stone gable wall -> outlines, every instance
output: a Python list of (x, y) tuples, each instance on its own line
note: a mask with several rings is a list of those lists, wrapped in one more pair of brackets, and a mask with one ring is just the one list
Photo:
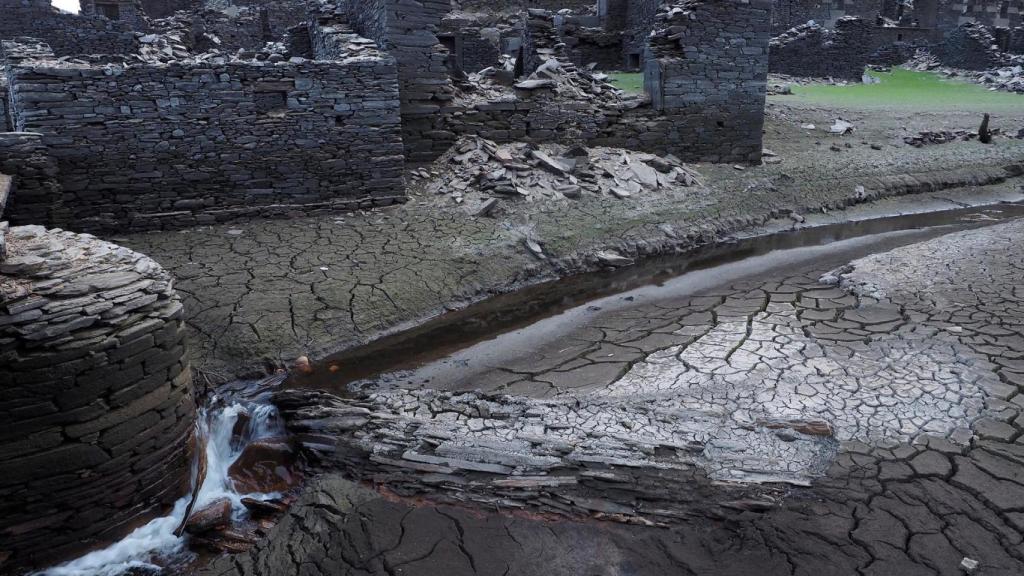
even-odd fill
[(996, 66), (1000, 61), (1000, 53), (993, 47), (996, 43), (995, 37), (987, 26), (971, 23), (961, 26), (947, 35), (942, 44), (938, 47), (937, 51), (940, 62), (947, 66), (971, 70), (984, 70)]
[(867, 63), (873, 51), (873, 27), (857, 17), (844, 17), (836, 21), (835, 31), (829, 31), (818, 25), (805, 25), (789, 30), (784, 34), (772, 39), (770, 47), (771, 55), (769, 63), (771, 72), (803, 77), (833, 78), (851, 81), (861, 81)]
[(380, 54), (335, 62), (263, 63), (247, 61), (179, 62), (168, 65), (63, 64), (45, 60), (22, 61), (7, 70), (19, 131), (38, 131), (59, 167), (65, 205), (71, 209), (74, 225), (81, 230), (134, 229), (184, 226), (223, 220), (254, 212), (353, 208), (387, 204), (404, 200), (402, 149), (395, 64), (391, 58)]
[(440, 43), (437, 36), (442, 19), (452, 9), (449, 0), (423, 0), (416, 2), (401, 0), (353, 0), (347, 4), (349, 21), (352, 27), (358, 34), (374, 40), (397, 61), (400, 90), (403, 141), (407, 160), (414, 163), (431, 161), (448, 149), (454, 141), (454, 135), (443, 129), (441, 111), (455, 97), (447, 63), (448, 52)]

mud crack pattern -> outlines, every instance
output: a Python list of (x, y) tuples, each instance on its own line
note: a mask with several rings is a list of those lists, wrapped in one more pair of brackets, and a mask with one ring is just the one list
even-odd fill
[[(1024, 289), (1024, 221), (944, 236), (860, 260), (825, 277), (843, 290), (817, 281), (826, 270), (797, 270), (783, 278), (759, 278), (677, 301), (640, 306), (608, 316), (518, 363), (502, 362), (457, 380), (431, 382), (448, 390), (382, 390), (349, 400), (319, 396), (310, 405), (288, 397), (294, 427), (310, 446), (340, 440), (330, 468), (429, 502), (387, 499), (331, 474), (323, 476), (266, 542), (251, 553), (212, 565), (210, 573), (270, 574), (299, 569), (314, 574), (627, 574), (960, 575), (965, 557), (980, 563), (974, 574), (1024, 574), (1024, 416)], [(689, 421), (715, 417), (781, 446), (835, 444), (818, 477), (806, 488), (740, 488), (710, 482), (693, 466), (716, 446), (715, 439), (687, 438), (677, 419), (664, 422), (658, 415), (689, 408)], [(585, 450), (611, 446), (609, 459), (586, 457)], [(745, 445), (725, 447), (742, 456), (733, 470), (744, 470)], [(620, 521), (598, 524), (578, 521), (587, 516)], [(756, 463), (770, 462), (769, 450), (757, 452)], [(659, 429), (682, 436), (661, 440)]]

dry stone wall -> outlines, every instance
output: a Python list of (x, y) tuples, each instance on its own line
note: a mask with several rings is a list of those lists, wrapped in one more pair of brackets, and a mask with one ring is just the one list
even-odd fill
[(122, 21), (114, 21), (97, 15), (76, 15), (58, 12), (46, 2), (39, 0), (23, 3), (19, 0), (0, 0), (0, 41), (23, 37), (39, 38), (49, 44), (56, 56), (86, 54), (131, 54), (138, 51), (139, 44), (130, 24)]
[(772, 40), (770, 45), (771, 57), (769, 63), (770, 71), (794, 76), (844, 79), (850, 81), (860, 81), (872, 51), (872, 26), (857, 17), (842, 17), (836, 23), (834, 31), (830, 31), (817, 24), (806, 24), (792, 29)]
[(972, 23), (963, 25), (947, 35), (937, 51), (940, 62), (947, 66), (971, 70), (985, 70), (996, 66), (1000, 60), (1000, 53), (995, 47), (996, 41), (991, 31), (987, 26)]
[(41, 133), (0, 133), (0, 173), (9, 175), (11, 179), (11, 193), (4, 211), (0, 215), (13, 224), (29, 224), (42, 222), (57, 224), (67, 223), (67, 214), (63, 206), (62, 190), (58, 178), (58, 169), (56, 163), (43, 142)]
[(374, 40), (397, 61), (400, 90), (403, 141), (407, 160), (415, 163), (431, 161), (448, 149), (454, 141), (454, 135), (443, 127), (441, 113), (455, 97), (447, 63), (448, 51), (441, 45), (437, 36), (442, 19), (452, 8), (449, 0), (423, 0), (416, 2), (400, 0), (353, 0), (347, 4), (350, 25), (358, 34)]
[(319, 211), (383, 205), (404, 200), (403, 165), (397, 81), (394, 59), (373, 50), (332, 62), (298, 60), (278, 62), (224, 59), (179, 61), (169, 64), (66, 63), (38, 57), (8, 64), (7, 72), (18, 131), (37, 131), (58, 165), (65, 206), (70, 207), (73, 225), (79, 230), (144, 229), (185, 226), (220, 221), (248, 214)]
[(623, 33), (571, 25), (562, 28), (562, 40), (566, 45), (567, 54), (576, 65), (583, 66), (594, 64), (596, 70), (621, 70), (626, 68), (623, 39)]
[(0, 230), (8, 252), (0, 264), (0, 470), (0, 572), (52, 563), (79, 553), (104, 540), (118, 538), (186, 493), (190, 468), (189, 437), (193, 429), (195, 409), (185, 348), (182, 306), (168, 273), (147, 257), (90, 236), (32, 226)]
[(132, 29), (136, 31), (147, 31), (150, 25), (139, 0), (104, 0), (100, 2), (93, 0), (79, 0), (80, 14), (88, 16), (101, 16), (107, 19), (126, 23)]
[(640, 136), (645, 140), (658, 139), (688, 158), (698, 158), (708, 161), (760, 161), (768, 60), (770, 0), (687, 0), (661, 6), (649, 44), (644, 73), (645, 87), (655, 109), (665, 116), (664, 120), (653, 119), (655, 134)]

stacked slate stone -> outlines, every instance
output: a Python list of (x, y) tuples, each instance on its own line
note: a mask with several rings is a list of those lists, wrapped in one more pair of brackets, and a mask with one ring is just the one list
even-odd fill
[(632, 68), (634, 63), (637, 67), (642, 67), (648, 41), (654, 26), (655, 20), (661, 0), (633, 0), (628, 2), (626, 26), (623, 43), (623, 50), (627, 58), (635, 54), (635, 61), (629, 63)]
[(144, 12), (141, 3), (137, 0), (104, 0), (104, 4), (108, 6), (115, 6), (117, 13), (115, 18), (113, 15), (105, 16), (97, 9), (95, 0), (80, 0), (80, 14), (88, 16), (103, 16), (109, 19), (126, 23), (133, 30), (141, 32), (145, 32), (149, 30), (149, 21)]
[(455, 93), (450, 77), (447, 62), (448, 54), (436, 35), (442, 20), (451, 8), (449, 0), (423, 0), (419, 2), (407, 2), (399, 0), (353, 0), (347, 4), (349, 20), (353, 29), (361, 35), (374, 40), (397, 61), (400, 90), (403, 138), (406, 160), (416, 163), (431, 161), (448, 149), (455, 140), (455, 134), (445, 129), (442, 113), (449, 105)]
[(657, 152), (672, 152), (687, 160), (760, 162), (768, 61), (770, 0), (683, 0), (661, 6), (649, 43), (649, 57), (646, 62), (644, 82), (654, 108), (662, 113), (667, 123), (649, 122), (638, 139), (649, 141), (646, 149)]
[(8, 86), (6, 76), (0, 73), (0, 132), (12, 130), (13, 124), (7, 107), (8, 93)]
[(1024, 55), (1024, 26), (1009, 29), (1005, 52), (1017, 55)]
[(255, 51), (261, 49), (269, 39), (265, 36), (259, 11), (247, 8), (239, 8), (236, 13), (229, 15), (221, 11), (206, 8), (179, 12), (151, 23), (153, 30), (160, 33), (177, 35), (183, 38), (188, 48), (197, 53), (215, 50), (234, 52), (241, 50)]
[(591, 28), (567, 23), (562, 30), (562, 40), (566, 45), (566, 49), (571, 60), (578, 66), (586, 66), (590, 64), (595, 64), (595, 70), (621, 70), (624, 66), (623, 33), (610, 31), (598, 28)]
[(497, 28), (475, 25), (463, 18), (447, 18), (441, 23), (445, 36), (451, 39), (454, 48), (450, 57), (454, 62), (449, 62), (450, 68), (468, 74), (476, 73), (489, 67), (499, 66), (501, 59), (500, 43), (502, 36), (502, 31)]
[(974, 23), (968, 23), (949, 33), (937, 51), (940, 63), (950, 67), (971, 70), (985, 70), (997, 66), (1002, 58), (991, 30), (986, 26)]
[(231, 5), (240, 7), (250, 12), (263, 14), (265, 40), (276, 41), (282, 39), (289, 28), (304, 22), (308, 19), (309, 6), (305, 0), (232, 0)]
[[(212, 223), (249, 215), (312, 214), (391, 204), (405, 200), (397, 73), (393, 58), (374, 49), (365, 49), (331, 61), (287, 60), (278, 53), (251, 60), (209, 55), (168, 63), (111, 62), (109, 58), (83, 57), (70, 62), (38, 57), (8, 60), (8, 77), (17, 130), (40, 132), (51, 156), (56, 160), (67, 206), (77, 230), (95, 230), (175, 228)], [(13, 45), (6, 48), (9, 54), (17, 51)]]
[(88, 54), (130, 54), (138, 51), (139, 43), (131, 25), (122, 21), (114, 21), (98, 15), (80, 15), (61, 13), (44, 0), (0, 0), (0, 41), (22, 37), (33, 37), (45, 41), (57, 56)]
[(381, 53), (375, 41), (360, 36), (353, 31), (349, 25), (347, 15), (342, 11), (331, 10), (332, 6), (328, 5), (325, 9), (315, 14), (308, 28), (310, 48), (313, 58), (320, 60), (342, 60), (363, 56), (378, 58), (388, 57)]
[(817, 24), (808, 23), (790, 30), (772, 39), (770, 45), (771, 57), (769, 63), (771, 72), (800, 77), (832, 78), (850, 81), (860, 81), (871, 55), (872, 33), (870, 24), (857, 17), (843, 17), (836, 22), (834, 31), (829, 31)]
[(524, 72), (528, 74), (534, 71), (548, 58), (555, 58), (564, 63), (570, 62), (570, 58), (554, 21), (554, 14), (543, 9), (529, 9), (525, 25), (525, 33), (530, 42), (524, 44)]
[(197, 0), (142, 0), (141, 5), (145, 14), (151, 19), (159, 19), (168, 17), (179, 11), (186, 10), (197, 9), (199, 4)]
[(18, 132), (11, 133), (0, 133), (0, 173), (11, 175), (11, 196), (8, 200), (3, 216), (13, 224), (25, 224), (43, 222), (65, 222), (67, 218), (66, 212), (63, 208), (62, 190), (57, 178), (59, 169), (43, 143), (41, 134)]
[(6, 257), (0, 264), (0, 448), (0, 571), (5, 573), (56, 562), (84, 551), (100, 539), (117, 539), (150, 516), (155, 516), (187, 491), (190, 468), (189, 438), (196, 418), (190, 372), (186, 357), (182, 305), (166, 271), (143, 255), (89, 236), (35, 226), (14, 227), (6, 232)]
[[(486, 102), (471, 102), (447, 119), (449, 128), (464, 135), (477, 134), (501, 143), (516, 141), (604, 146), (672, 155), (689, 162), (756, 162), (760, 160), (767, 71), (768, 20), (769, 0), (731, 0), (708, 2), (696, 0), (666, 6), (659, 16), (657, 29), (651, 39), (644, 77), (653, 105), (638, 98), (623, 98), (617, 90), (600, 90), (600, 81), (585, 87), (591, 76), (558, 58), (559, 46), (535, 49), (550, 61), (531, 75), (531, 81), (517, 83), (515, 96), (494, 98)], [(548, 38), (534, 32), (527, 35), (526, 49), (538, 38), (546, 42)], [(544, 92), (558, 93), (558, 98), (544, 97)]]

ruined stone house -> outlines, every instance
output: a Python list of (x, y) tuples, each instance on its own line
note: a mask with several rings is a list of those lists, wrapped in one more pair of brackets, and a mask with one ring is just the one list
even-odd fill
[[(109, 19), (95, 4), (83, 15), (60, 14), (37, 2), (16, 12), (21, 23), (41, 14), (59, 24), (49, 31), (25, 27), (40, 38), (28, 39), (15, 26), (3, 31), (4, 128), (24, 135), (3, 134), (17, 183), (7, 214), (13, 222), (69, 226), (79, 230), (178, 228), (256, 214), (281, 215), (384, 205), (404, 200), (403, 167), (436, 159), (462, 134), (481, 134), (499, 141), (573, 142), (676, 154), (680, 159), (719, 162), (756, 162), (760, 160), (770, 0), (681, 1), (642, 18), (651, 22), (643, 46), (648, 101), (624, 108), (613, 101), (585, 103), (540, 92), (485, 102), (462, 102), (452, 81), (449, 52), (437, 36), (450, 6), (443, 0), (415, 4), (398, 0), (360, 0), (347, 3), (317, 5), (282, 37), (288, 47), (280, 54), (228, 46), (225, 51), (165, 56), (160, 20), (154, 35), (132, 30), (130, 21)], [(551, 13), (535, 10), (519, 30), (529, 75), (544, 59), (555, 57), (571, 65)], [(46, 166), (28, 173), (17, 175), (17, 166)], [(639, 22), (639, 12), (621, 22)]]

